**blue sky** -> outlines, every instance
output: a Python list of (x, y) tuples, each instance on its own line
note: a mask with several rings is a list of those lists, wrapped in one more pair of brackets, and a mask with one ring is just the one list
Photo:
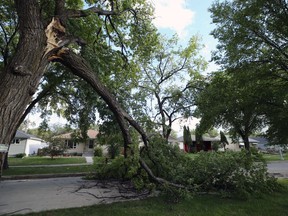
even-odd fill
[[(211, 0), (150, 0), (155, 8), (155, 18), (154, 23), (159, 30), (159, 32), (168, 36), (177, 33), (180, 38), (182, 43), (184, 44), (194, 35), (199, 35), (202, 39), (201, 43), (205, 45), (201, 53), (208, 62), (211, 57), (211, 51), (215, 50), (217, 42), (210, 34), (214, 27), (211, 23), (212, 23), (208, 9), (211, 5), (213, 1)], [(217, 66), (213, 63), (209, 63), (209, 66), (206, 72), (217, 70)]]

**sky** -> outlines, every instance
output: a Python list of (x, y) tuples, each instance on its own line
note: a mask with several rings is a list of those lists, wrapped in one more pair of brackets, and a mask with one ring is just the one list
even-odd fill
[[(207, 60), (205, 61), (210, 61), (211, 55), (211, 51), (215, 49), (217, 42), (210, 34), (213, 29), (212, 21), (208, 9), (212, 5), (213, 0), (150, 0), (155, 8), (155, 18), (153, 22), (158, 29), (160, 33), (167, 36), (171, 36), (177, 33), (179, 37), (181, 42), (184, 46), (189, 40), (193, 35), (197, 35), (203, 39), (199, 42), (205, 45), (200, 54)], [(185, 121), (179, 121), (174, 124), (173, 129), (180, 134), (184, 125), (188, 126), (191, 128), (195, 128), (196, 123), (200, 123), (198, 119), (189, 119)], [(50, 124), (60, 123), (63, 122), (65, 123), (63, 119), (55, 115), (51, 119)], [(205, 73), (208, 73), (217, 70), (217, 66), (213, 63), (209, 63), (208, 67)], [(30, 115), (30, 120), (39, 123), (39, 115)]]
[[(216, 49), (217, 40), (212, 37), (210, 33), (213, 29), (212, 20), (209, 13), (208, 8), (212, 5), (213, 0), (150, 0), (155, 8), (155, 16), (154, 25), (158, 28), (159, 32), (165, 35), (170, 36), (177, 33), (180, 39), (183, 44), (187, 43), (190, 38), (195, 35), (199, 35), (202, 40), (200, 41), (204, 46), (200, 54), (209, 62), (211, 58), (211, 51)], [(217, 66), (213, 63), (210, 62), (206, 71), (204, 72), (208, 73), (217, 70)]]

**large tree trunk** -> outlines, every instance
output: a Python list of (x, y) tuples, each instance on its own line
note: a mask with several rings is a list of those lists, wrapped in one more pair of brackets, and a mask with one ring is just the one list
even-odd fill
[(21, 122), (21, 118), (27, 106), (30, 102), (38, 86), (40, 80), (43, 75), (45, 66), (48, 62), (43, 56), (44, 51), (46, 44), (46, 39), (42, 22), (41, 22), (39, 5), (37, 0), (24, 0), (26, 1), (16, 0), (15, 3), (19, 20), (19, 41), (16, 52), (11, 60), (0, 73), (1, 80), (0, 83), (0, 131), (0, 143), (9, 144), (13, 138), (13, 136)]
[[(1, 80), (0, 81), (0, 130), (0, 143), (10, 145), (11, 142), (15, 134), (17, 129), (23, 120), (22, 117), (38, 86), (40, 80), (43, 75), (45, 66), (48, 62), (43, 56), (44, 51), (46, 44), (46, 39), (43, 25), (41, 21), (38, 1), (34, 0), (29, 0), (25, 1), (17, 0), (15, 4), (19, 20), (19, 41), (17, 47), (17, 51), (8, 63), (0, 73)], [(8, 167), (7, 154), (5, 159), (4, 168), (7, 169)]]
[(248, 151), (250, 151), (250, 146), (249, 139), (246, 135), (243, 139), (245, 149)]

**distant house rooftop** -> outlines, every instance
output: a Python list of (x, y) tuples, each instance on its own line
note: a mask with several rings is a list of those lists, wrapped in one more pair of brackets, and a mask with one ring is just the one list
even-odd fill
[[(88, 130), (87, 132), (87, 136), (91, 139), (95, 139), (99, 132), (95, 130)], [(61, 134), (57, 136), (54, 137), (56, 138), (69, 139), (73, 138), (72, 137), (73, 132), (71, 132), (69, 133)]]
[(26, 139), (35, 138), (40, 139), (35, 136), (30, 134), (28, 134), (22, 131), (18, 130), (17, 129), (15, 136), (15, 138), (22, 139)]

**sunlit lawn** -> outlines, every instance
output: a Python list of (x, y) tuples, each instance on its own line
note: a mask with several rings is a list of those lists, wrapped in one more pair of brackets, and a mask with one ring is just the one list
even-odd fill
[[(281, 159), (280, 154), (263, 154), (264, 159), (267, 161), (281, 161)], [(187, 153), (186, 156), (192, 159), (194, 159), (200, 154), (194, 153)], [(284, 160), (288, 160), (288, 154), (286, 153), (284, 153), (283, 156)]]
[(45, 165), (64, 164), (77, 164), (86, 163), (86, 161), (84, 157), (56, 157), (53, 159), (52, 159), (49, 157), (35, 157), (33, 156), (31, 157), (17, 158), (9, 157), (8, 160), (10, 166), (35, 165)]
[[(260, 198), (252, 198), (245, 200), (222, 198), (218, 196), (207, 195), (201, 196), (196, 196), (192, 198), (188, 198), (178, 203), (167, 203), (163, 197), (158, 197), (150, 198), (145, 200), (124, 202), (120, 203), (96, 205), (88, 207), (66, 209), (30, 214), (29, 215), (56, 216), (85, 215), (106, 216), (110, 215), (117, 216), (175, 216), (232, 216), (288, 216), (288, 193), (286, 190), (285, 192), (265, 195)], [(288, 181), (284, 179), (283, 183), (287, 185)]]
[(81, 173), (92, 172), (94, 168), (93, 169), (93, 165), (80, 165), (78, 166), (71, 166), (51, 167), (11, 167), (8, 169), (3, 171), (3, 176), (20, 175), (25, 175), (44, 174), (50, 174), (69, 173)]
[[(263, 157), (268, 161), (280, 161), (281, 159), (280, 154), (263, 154)], [(286, 154), (283, 154), (283, 156), (284, 160), (288, 160), (288, 154), (284, 153)]]

